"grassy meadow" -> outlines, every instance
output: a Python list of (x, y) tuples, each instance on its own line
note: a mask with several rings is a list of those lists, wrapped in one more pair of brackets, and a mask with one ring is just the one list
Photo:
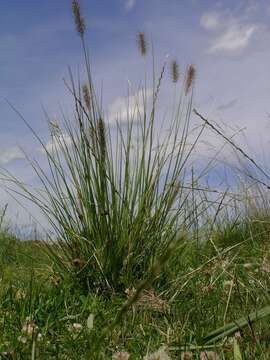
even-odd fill
[[(195, 65), (188, 65), (185, 74), (180, 73), (177, 61), (166, 61), (157, 71), (150, 44), (142, 31), (137, 36), (139, 55), (153, 66), (151, 75), (146, 73), (136, 99), (127, 103), (124, 126), (120, 114), (115, 120), (115, 127), (109, 126), (98, 93), (95, 88), (88, 47), (85, 40), (86, 25), (78, 0), (72, 0), (72, 9), (76, 30), (82, 45), (85, 72), (77, 79), (69, 69), (69, 80), (65, 84), (74, 104), (73, 118), (64, 117), (58, 122), (47, 119), (52, 142), (49, 147), (17, 110), (13, 108), (40, 144), (47, 159), (47, 171), (36, 161), (29, 159), (32, 169), (40, 181), (41, 189), (32, 189), (6, 170), (4, 174), (6, 188), (37, 206), (53, 231), (47, 234), (47, 239), (21, 241), (6, 227), (4, 208), (0, 230), (0, 359), (73, 359), (154, 360), (187, 359), (213, 360), (270, 359), (270, 220), (267, 196), (269, 178), (265, 170), (229, 136), (207, 118), (193, 108), (193, 93), (196, 77)], [(211, 170), (217, 160), (214, 156), (203, 167), (197, 158), (206, 129), (234, 151), (235, 156), (248, 164), (245, 170), (245, 181), (223, 190), (210, 185)], [(159, 114), (159, 99), (164, 80), (169, 72), (175, 95), (174, 106), (168, 119)], [(192, 126), (193, 116), (201, 125)]]

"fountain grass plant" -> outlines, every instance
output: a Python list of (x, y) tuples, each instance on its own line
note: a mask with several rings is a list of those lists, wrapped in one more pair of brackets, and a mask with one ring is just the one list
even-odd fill
[[(113, 293), (131, 286), (139, 280), (145, 279), (161, 257), (173, 262), (180, 261), (182, 251), (186, 239), (181, 227), (186, 229), (198, 220), (191, 216), (194, 207), (188, 209), (189, 195), (192, 191), (184, 187), (188, 161), (203, 130), (194, 138), (192, 144), (188, 144), (192, 103), (192, 91), (195, 75), (194, 65), (189, 66), (176, 109), (166, 124), (167, 132), (165, 136), (158, 133), (157, 128), (158, 117), (156, 110), (166, 66), (165, 61), (157, 79), (153, 76), (153, 86), (151, 92), (146, 86), (139, 89), (134, 108), (126, 108), (126, 122), (124, 126), (115, 118), (115, 128), (110, 128), (95, 92), (90, 64), (90, 58), (85, 41), (86, 27), (78, 1), (72, 1), (73, 13), (77, 32), (81, 39), (85, 63), (87, 82), (82, 85), (79, 79), (77, 85), (70, 69), (70, 82), (66, 85), (74, 100), (74, 122), (64, 118), (61, 124), (49, 121), (52, 141), (49, 148), (37, 133), (27, 124), (40, 142), (47, 159), (50, 171), (46, 173), (37, 162), (32, 161), (33, 168), (43, 186), (43, 192), (36, 193), (14, 179), (24, 196), (36, 204), (47, 218), (57, 237), (53, 247), (48, 245), (49, 254), (53, 258), (58, 270), (63, 277), (67, 275), (87, 290)], [(141, 55), (147, 57), (148, 47), (143, 31), (138, 36), (138, 42)], [(172, 63), (173, 82), (178, 83), (178, 64)], [(156, 274), (160, 283), (168, 282), (166, 271)], [(174, 248), (169, 260), (165, 253)]]

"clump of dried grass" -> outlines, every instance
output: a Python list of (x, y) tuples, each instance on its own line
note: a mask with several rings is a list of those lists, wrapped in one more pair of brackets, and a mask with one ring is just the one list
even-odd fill
[[(153, 289), (148, 290), (150, 291), (145, 290), (141, 293), (136, 303), (136, 306), (144, 310), (148, 310), (163, 313), (168, 313), (170, 309), (170, 307), (167, 301), (163, 300), (159, 295), (157, 295)], [(126, 290), (127, 298), (129, 299), (133, 297), (136, 291), (134, 288), (132, 289), (128, 289)]]

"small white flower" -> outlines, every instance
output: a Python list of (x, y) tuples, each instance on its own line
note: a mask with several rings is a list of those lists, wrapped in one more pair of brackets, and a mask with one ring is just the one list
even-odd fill
[(252, 269), (253, 265), (252, 263), (246, 263), (242, 266), (247, 270)]
[(25, 299), (26, 295), (24, 291), (20, 289), (18, 290), (17, 291), (15, 295), (15, 299), (17, 300), (21, 300)]
[(188, 352), (184, 352), (182, 355), (181, 359), (184, 360), (191, 360), (192, 358), (192, 353), (187, 351)]
[(78, 332), (82, 330), (82, 325), (79, 323), (73, 323), (72, 325), (72, 329), (76, 332)]
[(234, 335), (235, 339), (239, 341), (240, 339), (241, 341), (242, 337), (240, 331), (237, 331)]
[(27, 317), (24, 324), (22, 328), (22, 333), (23, 333), (27, 336), (31, 337), (35, 329), (37, 329), (37, 327), (34, 320), (33, 319), (32, 321), (30, 317)]
[(130, 354), (126, 352), (117, 352), (112, 355), (112, 360), (128, 360), (130, 356)]
[(157, 351), (144, 357), (143, 360), (171, 360), (171, 358), (166, 352), (164, 348), (164, 346)]
[(223, 269), (227, 269), (229, 265), (229, 262), (227, 258), (226, 260), (225, 260), (221, 262), (221, 266)]
[(94, 326), (94, 315), (91, 313), (88, 318), (87, 321), (87, 328), (90, 330), (92, 330)]
[(219, 355), (215, 352), (211, 351), (204, 351), (202, 352), (201, 352), (200, 356), (200, 360), (220, 360), (220, 359)]
[(225, 280), (223, 284), (224, 290), (228, 290), (226, 291), (230, 290), (231, 286), (232, 288), (234, 284), (233, 280), (227, 280), (226, 282)]
[(260, 271), (267, 274), (270, 273), (270, 265), (267, 258), (263, 258), (263, 260), (260, 267)]
[(19, 341), (24, 344), (27, 342), (27, 338), (23, 336), (19, 336), (18, 338), (18, 342)]

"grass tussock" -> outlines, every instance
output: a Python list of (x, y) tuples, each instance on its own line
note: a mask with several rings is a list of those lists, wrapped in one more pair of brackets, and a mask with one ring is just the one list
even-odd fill
[[(35, 172), (44, 186), (45, 196), (35, 193), (13, 178), (24, 196), (36, 204), (47, 218), (57, 237), (53, 247), (48, 246), (49, 256), (53, 259), (61, 277), (69, 279), (86, 291), (105, 293), (109, 296), (142, 283), (149, 285), (153, 283), (168, 284), (177, 276), (165, 270), (181, 258), (186, 242), (185, 232), (181, 229), (194, 227), (198, 219), (189, 216), (188, 204), (191, 200), (191, 191), (186, 191), (182, 185), (186, 183), (186, 167), (199, 139), (201, 130), (191, 146), (187, 144), (188, 136), (191, 130), (190, 123), (192, 104), (192, 94), (183, 103), (181, 95), (172, 118), (167, 121), (166, 126), (169, 130), (165, 136), (158, 133), (157, 127), (158, 123), (157, 108), (165, 71), (166, 63), (163, 64), (156, 80), (152, 78), (153, 88), (139, 88), (135, 108), (127, 110), (126, 126), (122, 126), (116, 119), (114, 129), (108, 125), (98, 101), (92, 79), (89, 56), (85, 46), (85, 27), (78, 2), (74, 1), (72, 5), (75, 24), (82, 41), (82, 45), (85, 61), (85, 74), (88, 82), (81, 86), (76, 86), (74, 78), (70, 70), (70, 83), (66, 85), (73, 98), (75, 111), (75, 118), (71, 120), (64, 118), (51, 133), (52, 149), (49, 149), (32, 128), (31, 130), (43, 148), (46, 155), (50, 173), (45, 173), (37, 163), (31, 162)], [(144, 33), (139, 33), (138, 39), (141, 55), (146, 57), (147, 47)], [(187, 83), (183, 91), (187, 94), (194, 80), (194, 70), (190, 66), (187, 76)], [(163, 143), (159, 144), (159, 137), (163, 138)], [(178, 76), (176, 66), (174, 77)]]

